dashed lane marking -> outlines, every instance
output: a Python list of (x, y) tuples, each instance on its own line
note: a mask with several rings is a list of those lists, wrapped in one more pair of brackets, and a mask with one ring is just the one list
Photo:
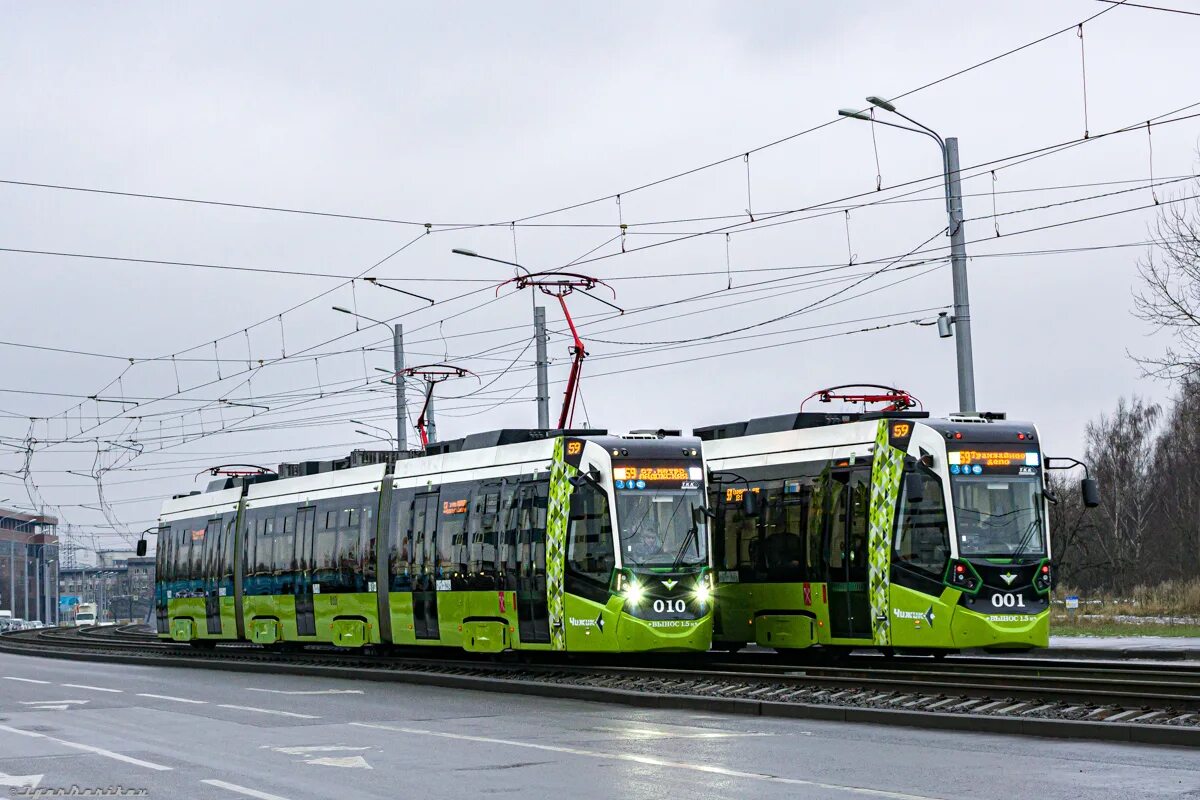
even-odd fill
[(206, 704), (207, 701), (198, 700), (172, 696), (168, 696), (148, 693), (137, 693), (139, 694), (136, 696), (191, 704)]
[(281, 796), (245, 787), (223, 781), (216, 779), (204, 779), (199, 782), (261, 800), (288, 800)]
[(111, 693), (123, 693), (123, 690), (96, 686), (65, 683), (60, 685), (67, 688), (74, 688)]
[(4, 725), (0, 725), (0, 731), (28, 737), (42, 739), (59, 744), (63, 746), (94, 754), (117, 761), (158, 771), (172, 771), (172, 767), (128, 756), (102, 748), (61, 739), (37, 732), (18, 729)]
[(25, 678), (21, 677), (5, 676), (5, 680), (47, 685), (51, 683), (50, 681), (41, 680)]
[(320, 716), (277, 710), (229, 704), (220, 704), (218, 707), (236, 710), (299, 718), (308, 719), (320, 719)]
[(935, 797), (824, 782), (730, 769), (710, 764), (696, 764), (631, 753), (614, 753), (488, 737), (452, 733), (371, 723), (351, 722), (352, 726), (449, 739), (511, 746), (601, 759), (626, 761), (672, 769), (679, 769), (758, 781), (810, 787), (894, 800), (940, 800)]
[(249, 687), (245, 690), (250, 691), (279, 694), (284, 695), (328, 695), (351, 694), (364, 694), (364, 690), (338, 689), (316, 690), (294, 691)]

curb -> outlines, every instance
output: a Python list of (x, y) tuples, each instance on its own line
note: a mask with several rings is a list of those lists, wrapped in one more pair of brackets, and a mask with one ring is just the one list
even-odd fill
[(655, 694), (607, 688), (445, 674), (272, 663), (207, 660), (189, 661), (181, 657), (143, 656), (63, 651), (42, 652), (30, 647), (15, 647), (0, 639), (0, 653), (71, 660), (307, 676), (398, 683), (608, 703), (645, 708), (715, 712), (756, 716), (910, 727), (939, 730), (1143, 744), (1200, 747), (1200, 729), (1160, 725), (1138, 725), (1068, 720), (1054, 720), (864, 708), (687, 695)]

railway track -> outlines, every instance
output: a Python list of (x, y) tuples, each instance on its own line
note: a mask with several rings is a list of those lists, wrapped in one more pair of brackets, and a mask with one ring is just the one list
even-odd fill
[(1200, 746), (1200, 666), (1085, 661), (1066, 663), (1059, 659), (954, 657), (941, 659), (859, 657), (838, 665), (779, 663), (762, 654), (642, 658), (632, 664), (609, 658), (600, 664), (545, 658), (521, 661), (465, 656), (460, 651), (365, 653), (315, 646), (289, 651), (268, 650), (253, 644), (223, 644), (207, 651), (157, 639), (144, 625), (22, 631), (0, 635), (0, 651), (30, 655), (251, 671), (275, 671), (614, 701), (632, 704), (719, 710), (764, 715), (854, 720), (957, 729), (1191, 745)]

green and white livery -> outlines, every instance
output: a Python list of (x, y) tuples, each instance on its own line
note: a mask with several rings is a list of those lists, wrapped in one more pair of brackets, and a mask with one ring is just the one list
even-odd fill
[(503, 430), (434, 444), (421, 454), (355, 454), (342, 461), (280, 466), (285, 479), (273, 475), (223, 478), (205, 492), (175, 497), (164, 505), (159, 527), (156, 605), (159, 636), (207, 647), (224, 640), (247, 640), (268, 646), (326, 642), (342, 646), (451, 646), (479, 652), (525, 650), (622, 652), (708, 650), (713, 617), (705, 470), (698, 439), (660, 432), (611, 437), (602, 431)]
[(710, 505), (714, 510), (714, 564), (719, 580), (714, 646), (735, 649), (749, 642), (784, 650), (815, 646), (929, 652), (977, 648), (1019, 650), (1047, 646), (1050, 573), (1044, 466), (1038, 431), (1032, 424), (977, 417), (934, 419), (919, 411), (851, 414), (799, 413), (697, 429), (710, 471)]

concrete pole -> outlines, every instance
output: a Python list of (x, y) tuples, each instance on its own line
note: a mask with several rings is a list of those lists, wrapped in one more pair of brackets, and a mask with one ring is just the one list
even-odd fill
[(945, 139), (946, 151), (946, 173), (948, 200), (949, 226), (951, 237), (951, 258), (958, 381), (959, 407), (960, 412), (973, 414), (977, 411), (976, 404), (966, 254), (963, 207), (960, 181), (958, 144), (956, 136)]
[(534, 306), (534, 321), (536, 348), (537, 410), (538, 422), (538, 428), (544, 430), (549, 428), (549, 411), (547, 342), (545, 312), (544, 307)]
[(403, 377), (401, 374), (404, 368), (403, 335), (403, 328), (402, 324), (395, 324), (394, 329), (393, 343), (394, 349), (394, 377), (396, 386), (397, 445), (400, 452), (407, 451), (407, 417), (406, 400)]

